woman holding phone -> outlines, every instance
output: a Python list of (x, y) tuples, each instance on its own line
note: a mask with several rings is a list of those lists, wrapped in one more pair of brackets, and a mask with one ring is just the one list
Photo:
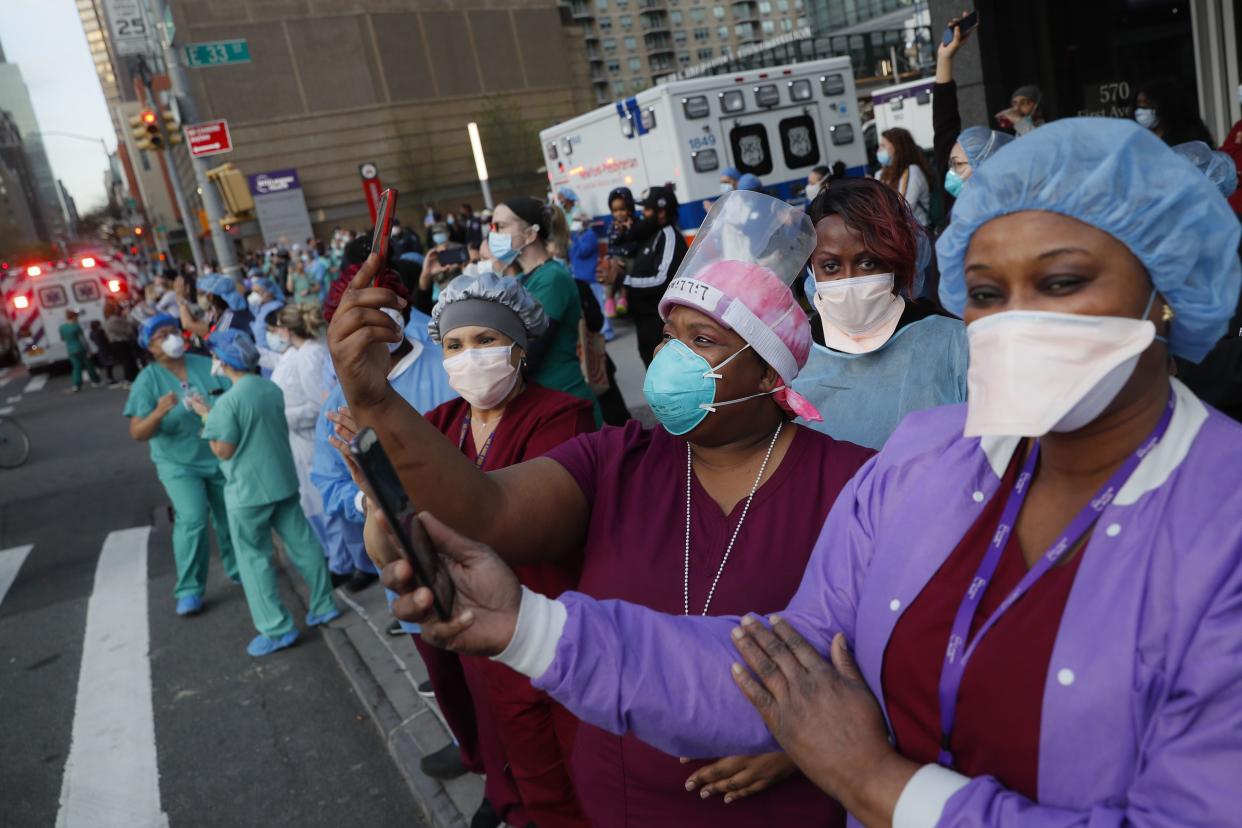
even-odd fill
[[(428, 325), (432, 339), (441, 346), (450, 383), (461, 396), (426, 413), (426, 419), (481, 471), (490, 472), (536, 458), (577, 435), (596, 430), (592, 406), (584, 400), (538, 385), (527, 377), (526, 354), (531, 341), (544, 333), (549, 325), (542, 307), (517, 281), (488, 273), (459, 277), (445, 286)], [(486, 774), (488, 800), (499, 816), (513, 826), (532, 821), (541, 828), (586, 826), (569, 773), (569, 757), (576, 730), (576, 719), (542, 693), (532, 689), (529, 680), (506, 667), (484, 659), (458, 657), (433, 648), (414, 636), (429, 672), (437, 700), (462, 749), (464, 766)], [(579, 562), (573, 557), (553, 563), (518, 568), (523, 583), (544, 594), (557, 595), (577, 586)], [(519, 795), (525, 819), (506, 800), (504, 776), (510, 775)], [(346, 408), (336, 413), (340, 433), (351, 434), (354, 429)], [(468, 726), (490, 718), (494, 723), (500, 747), (487, 744), (489, 727)], [(346, 442), (336, 436), (332, 441), (353, 466)], [(468, 734), (479, 731), (478, 745), (472, 744)]]

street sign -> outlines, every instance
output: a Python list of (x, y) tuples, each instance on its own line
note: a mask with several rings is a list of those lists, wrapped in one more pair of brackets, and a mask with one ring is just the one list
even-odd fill
[(143, 7), (142, 0), (105, 0), (105, 9), (111, 30), (114, 49), (117, 55), (124, 56), (146, 54), (150, 49), (148, 27)]
[(190, 44), (184, 47), (187, 65), (192, 68), (201, 68), (251, 62), (251, 56), (247, 40), (242, 39)]
[(377, 165), (373, 162), (365, 162), (358, 167), (364, 192), (367, 202), (372, 224), (376, 222), (379, 198), (382, 191), (382, 186), (379, 176)]
[(227, 123), (223, 118), (198, 124), (184, 126), (187, 144), (192, 157), (204, 157), (232, 152), (231, 138)]

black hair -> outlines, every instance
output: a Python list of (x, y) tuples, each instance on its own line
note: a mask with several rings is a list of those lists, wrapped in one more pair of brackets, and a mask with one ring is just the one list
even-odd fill
[(829, 167), (825, 165), (818, 165), (813, 167), (811, 171), (820, 177), (821, 180), (828, 180), (831, 176), (831, 171)]
[(530, 225), (538, 225), (538, 238), (543, 241), (549, 240), (552, 231), (553, 218), (550, 207), (544, 201), (528, 196), (519, 196), (505, 201), (503, 204), (523, 221)]
[(1199, 114), (1195, 97), (1186, 94), (1180, 82), (1174, 78), (1163, 77), (1150, 80), (1138, 88), (1139, 92), (1145, 94), (1152, 102), (1156, 110), (1161, 138), (1170, 146), (1191, 141), (1201, 141), (1214, 148), (1216, 144)]
[(361, 265), (371, 253), (371, 238), (370, 234), (360, 234), (346, 244), (343, 251), (343, 265)]
[(632, 191), (627, 187), (619, 187), (614, 189), (609, 193), (607, 203), (610, 210), (614, 200), (618, 199), (622, 199), (629, 212), (633, 214), (636, 209), (634, 197)]

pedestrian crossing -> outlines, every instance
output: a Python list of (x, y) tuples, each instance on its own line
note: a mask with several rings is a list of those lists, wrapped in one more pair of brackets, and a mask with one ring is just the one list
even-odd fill
[[(0, 399), (4, 399), (0, 406), (0, 416), (11, 415), (24, 396), (42, 391), (48, 384), (51, 375), (45, 373), (31, 375), (27, 369), (19, 366), (0, 372)], [(20, 387), (20, 392), (12, 393)]]

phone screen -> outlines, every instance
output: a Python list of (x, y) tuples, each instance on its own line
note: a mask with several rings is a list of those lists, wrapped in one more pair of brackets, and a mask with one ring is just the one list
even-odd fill
[(450, 265), (463, 264), (469, 260), (469, 249), (464, 246), (447, 248), (438, 254), (438, 260), (441, 265)]
[(419, 585), (430, 587), (433, 594), (435, 610), (441, 619), (449, 620), (455, 593), (453, 584), (430, 540), (426, 534), (400, 481), (375, 432), (369, 426), (358, 433), (350, 446), (351, 455), (356, 459), (378, 501), (380, 507), (399, 540), (405, 557), (410, 562)]
[(381, 267), (386, 266), (387, 262), (392, 223), (394, 215), (398, 193), (396, 189), (390, 188), (384, 190), (381, 194), (377, 208), (375, 229), (372, 241), (371, 250), (379, 255)]

